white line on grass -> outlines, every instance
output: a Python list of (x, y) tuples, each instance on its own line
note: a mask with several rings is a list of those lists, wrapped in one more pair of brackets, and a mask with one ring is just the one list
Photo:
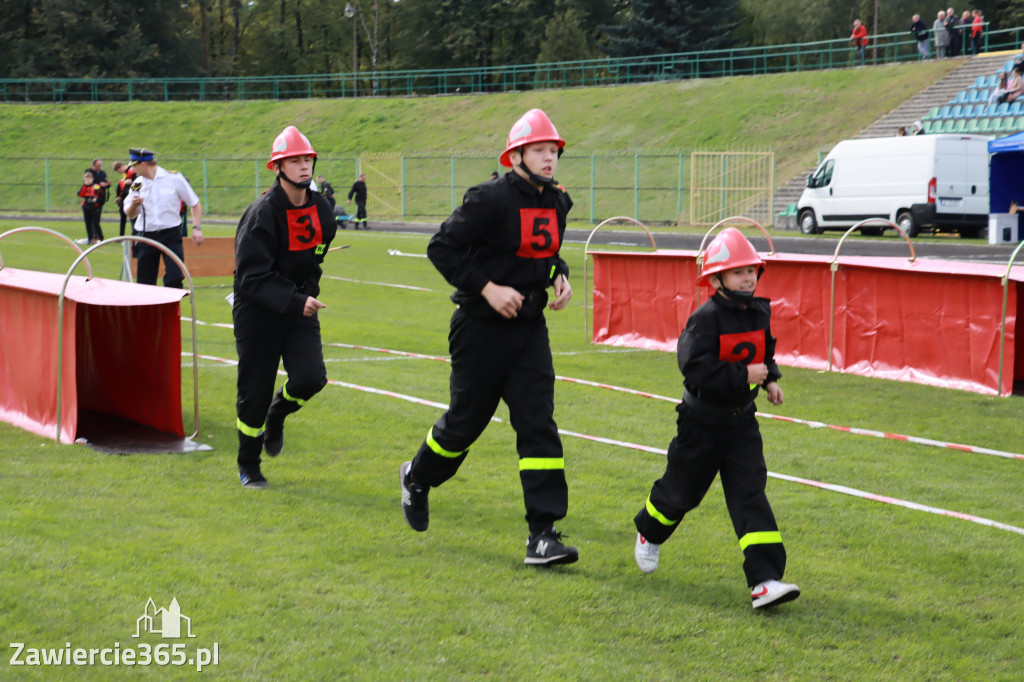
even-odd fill
[[(1024, 460), (1024, 454), (1002, 451), (979, 446), (962, 444), (901, 434), (826, 423), (757, 411), (756, 415), (763, 418), (808, 426), (810, 428), (826, 428), (846, 433), (907, 442), (923, 445), (1011, 459)], [(680, 399), (603, 383), (556, 375), (556, 380), (600, 388), (678, 404)], [(449, 358), (376, 347), (339, 343), (329, 343), (324, 345), (335, 347), (363, 350), (387, 354), (446, 362), (450, 362)], [(232, 325), (214, 324), (213, 326), (232, 328)]]
[(360, 284), (380, 286), (410, 290), (437, 293), (432, 289), (409, 285), (370, 281), (365, 281), (349, 278), (324, 274), (322, 277), (328, 279), (353, 283)]
[[(849, 487), (780, 474), (769, 471), (768, 476), (773, 478), (802, 484), (833, 492), (854, 496), (882, 503), (967, 521), (1006, 531), (1024, 535), (1024, 528), (1017, 527), (974, 515), (929, 506), (897, 498), (865, 492)], [(328, 384), (363, 392), (397, 399), (447, 411), (448, 405), (396, 392), (335, 380), (328, 380)], [(663, 449), (571, 431), (559, 428), (558, 434), (666, 456), (668, 452)], [(198, 357), (237, 366), (237, 361), (211, 356), (202, 355)], [(491, 422), (503, 423), (502, 419), (492, 416)], [(279, 370), (278, 375), (287, 376), (286, 372)], [(432, 359), (445, 359), (423, 356)], [(419, 354), (405, 354), (415, 356)]]

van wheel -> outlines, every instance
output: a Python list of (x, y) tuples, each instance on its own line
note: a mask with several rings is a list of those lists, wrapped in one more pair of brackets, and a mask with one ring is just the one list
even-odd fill
[(912, 215), (909, 211), (902, 211), (897, 215), (896, 224), (906, 233), (908, 237), (917, 237), (920, 233), (920, 226), (917, 225)]
[(819, 234), (821, 231), (817, 224), (813, 210), (809, 209), (806, 209), (799, 214), (799, 226), (802, 233), (808, 235)]

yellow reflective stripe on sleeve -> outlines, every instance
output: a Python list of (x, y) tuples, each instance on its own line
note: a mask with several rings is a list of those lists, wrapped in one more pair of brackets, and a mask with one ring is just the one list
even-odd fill
[(296, 403), (300, 406), (305, 405), (307, 401), (298, 399), (293, 397), (288, 393), (285, 384), (282, 388), (282, 395), (285, 399)]
[(434, 438), (431, 427), (430, 432), (429, 430), (425, 441), (428, 447), (435, 453), (440, 456), (450, 458), (455, 458), (462, 455), (467, 451), (453, 451), (447, 450), (440, 446)]
[(552, 265), (551, 270), (551, 272), (549, 276), (549, 280), (553, 280), (555, 276), (556, 272), (556, 265)]
[(247, 425), (236, 417), (236, 426), (238, 430), (245, 435), (251, 437), (258, 437), (262, 431), (262, 424), (259, 428), (254, 428)]
[(746, 533), (739, 541), (741, 551), (745, 550), (748, 546), (756, 544), (767, 544), (782, 543), (781, 533), (777, 531), (763, 531), (759, 532)]
[(677, 521), (670, 520), (657, 510), (653, 505), (649, 496), (645, 506), (647, 513), (663, 525), (668, 526), (676, 525)]
[(519, 461), (519, 467), (520, 471), (529, 470), (560, 470), (564, 469), (564, 458), (521, 458)]

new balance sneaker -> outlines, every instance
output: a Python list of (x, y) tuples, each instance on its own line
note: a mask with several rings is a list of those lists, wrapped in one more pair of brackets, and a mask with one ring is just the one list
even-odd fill
[(645, 573), (652, 573), (658, 568), (660, 544), (650, 543), (642, 534), (638, 533), (634, 553), (636, 562), (640, 569)]
[(552, 528), (529, 538), (527, 542), (526, 557), (524, 563), (530, 565), (549, 565), (575, 563), (578, 559), (578, 550), (574, 547), (565, 546), (561, 541), (562, 535)]
[(429, 512), (428, 497), (429, 487), (422, 486), (411, 481), (410, 473), (411, 467), (411, 461), (407, 461), (400, 466), (401, 498), (401, 504), (406, 521), (414, 530), (422, 532), (427, 530), (429, 523)]
[(751, 595), (753, 608), (758, 609), (772, 606), (796, 599), (800, 594), (800, 589), (797, 585), (785, 583), (772, 579), (759, 584), (752, 589)]
[(239, 466), (239, 475), (242, 486), (248, 488), (255, 488), (260, 489), (268, 487), (268, 481), (262, 474), (258, 465), (246, 467)]

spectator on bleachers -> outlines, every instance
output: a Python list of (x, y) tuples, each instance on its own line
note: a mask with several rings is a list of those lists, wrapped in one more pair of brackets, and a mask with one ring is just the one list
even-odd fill
[(959, 25), (959, 20), (954, 7), (949, 7), (946, 12), (946, 16), (944, 22), (948, 37), (948, 56), (955, 57), (961, 55), (961, 32), (958, 27)]
[(907, 136), (907, 131), (905, 126), (899, 126), (897, 133), (897, 136)]
[(976, 55), (980, 54), (981, 50), (983, 33), (983, 15), (981, 9), (976, 9), (972, 11), (973, 17), (971, 31), (971, 36), (972, 54)]
[(921, 56), (922, 60), (930, 58), (930, 54), (928, 30), (925, 24), (918, 13), (912, 16), (912, 22), (909, 31), (914, 36), (917, 41), (917, 48)]
[(1012, 103), (1018, 100), (1024, 93), (1024, 63), (1018, 63), (1013, 67), (1012, 74), (1008, 79), (1007, 88), (1007, 92), (1005, 96), (1000, 102)]
[(960, 36), (961, 52), (964, 56), (970, 54), (970, 33), (972, 20), (970, 11), (965, 10), (962, 14), (958, 24), (958, 32)]
[(1008, 84), (1008, 72), (1004, 71), (999, 74), (999, 83), (997, 87), (993, 89), (988, 102), (990, 106), (1004, 102), (1009, 91)]
[(947, 57), (947, 50), (949, 43), (949, 37), (945, 27), (945, 12), (941, 10), (937, 13), (937, 18), (933, 23), (933, 35), (935, 43), (936, 53), (936, 57), (940, 59)]
[(851, 34), (851, 38), (854, 42), (858, 64), (863, 67), (865, 59), (865, 49), (869, 42), (867, 30), (859, 19), (855, 19), (853, 23), (853, 29)]
[(919, 119), (913, 123), (913, 135), (920, 135), (924, 134), (924, 129), (921, 121)]

